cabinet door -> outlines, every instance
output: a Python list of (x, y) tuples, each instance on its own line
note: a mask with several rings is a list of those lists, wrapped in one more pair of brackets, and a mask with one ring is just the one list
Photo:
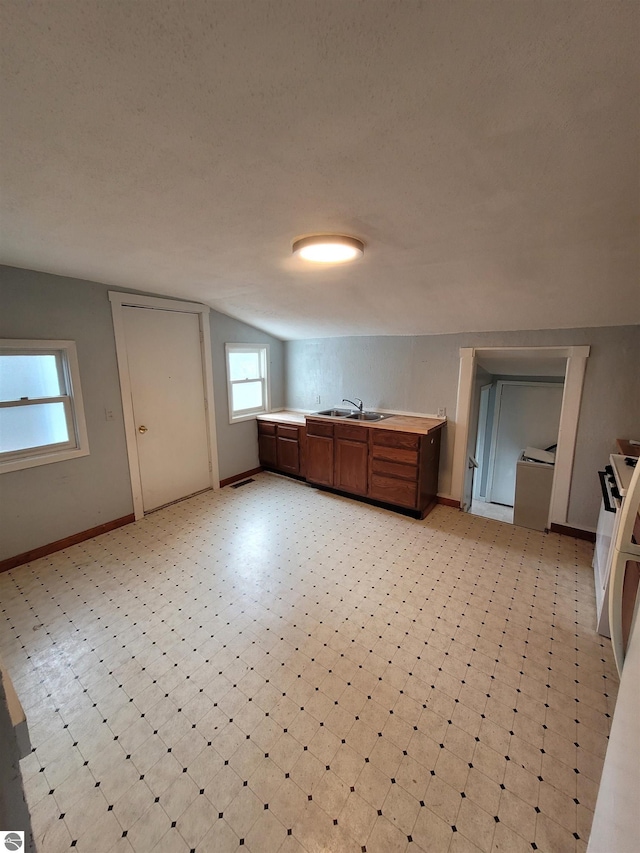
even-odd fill
[(306, 480), (320, 485), (333, 486), (334, 450), (334, 442), (332, 437), (312, 435), (307, 433), (306, 454)]
[(258, 438), (259, 448), (259, 458), (260, 464), (266, 467), (274, 468), (277, 467), (277, 456), (276, 437), (275, 435), (259, 434)]
[(368, 447), (367, 442), (356, 441), (340, 438), (335, 438), (335, 474), (334, 487), (351, 493), (366, 495), (367, 489)]
[(298, 475), (300, 470), (299, 445), (297, 437), (294, 439), (278, 435), (277, 440), (277, 467), (284, 472)]

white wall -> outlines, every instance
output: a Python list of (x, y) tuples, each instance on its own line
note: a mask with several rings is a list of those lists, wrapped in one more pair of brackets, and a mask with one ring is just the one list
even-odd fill
[[(439, 407), (446, 407), (449, 415), (455, 412), (460, 347), (591, 345), (591, 355), (588, 360), (580, 418), (567, 524), (587, 529), (595, 529), (600, 496), (596, 472), (607, 460), (617, 437), (640, 437), (640, 326), (583, 329), (505, 332), (409, 337), (350, 337), (286, 342), (287, 407), (311, 410), (319, 408), (315, 398), (320, 394), (323, 408), (355, 394), (363, 398), (367, 406), (434, 414)], [(453, 447), (452, 426), (448, 425), (444, 437), (440, 474), (440, 494), (450, 494)]]
[[(90, 456), (0, 474), (0, 559), (5, 559), (127, 515), (133, 511), (112, 320), (108, 291), (121, 289), (101, 284), (32, 271), (0, 266), (0, 338), (51, 339), (68, 339), (76, 341), (90, 448)], [(222, 480), (257, 466), (257, 434), (255, 420), (230, 426), (228, 422), (224, 352), (224, 343), (236, 341), (265, 342), (270, 344), (272, 367), (271, 385), (274, 403), (281, 405), (284, 397), (283, 344), (271, 336), (212, 311), (211, 321), (218, 450)], [(112, 411), (115, 419), (106, 421), (105, 408)]]

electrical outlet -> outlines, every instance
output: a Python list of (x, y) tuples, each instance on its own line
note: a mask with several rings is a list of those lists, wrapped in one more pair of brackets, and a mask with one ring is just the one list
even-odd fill
[(446, 407), (441, 407), (440, 409), (439, 407), (437, 414), (438, 418), (445, 418), (446, 416)]
[(317, 404), (321, 404), (321, 396), (318, 394), (316, 397), (316, 402)]
[(113, 410), (107, 409), (105, 409), (105, 420), (108, 421), (113, 421), (114, 419), (114, 415)]

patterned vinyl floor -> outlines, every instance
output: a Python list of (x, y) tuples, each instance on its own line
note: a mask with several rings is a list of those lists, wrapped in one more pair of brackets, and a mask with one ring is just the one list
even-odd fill
[(159, 511), (139, 522), (0, 575), (0, 650), (27, 713), (34, 750), (21, 764), (39, 853), (75, 850), (85, 853), (222, 853), (239, 850), (255, 853), (398, 853), (483, 851), (567, 853), (585, 851), (618, 683), (609, 644), (595, 633), (591, 544), (553, 534), (546, 535), (440, 506), (422, 522), (320, 491), (266, 472), (240, 488), (207, 493)]

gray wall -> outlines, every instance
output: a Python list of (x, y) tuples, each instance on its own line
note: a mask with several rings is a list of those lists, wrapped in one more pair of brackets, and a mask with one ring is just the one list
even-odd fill
[[(12, 556), (126, 515), (133, 511), (111, 313), (106, 286), (19, 269), (3, 267), (0, 271), (0, 338), (67, 339), (76, 341), (90, 451), (88, 456), (0, 474), (0, 559)], [(105, 408), (114, 412), (114, 421), (106, 421)]]
[[(68, 339), (76, 341), (90, 448), (90, 456), (0, 474), (0, 560), (13, 556), (129, 514), (133, 511), (112, 320), (108, 291), (121, 289), (102, 284), (9, 267), (0, 267), (0, 338), (49, 339)], [(283, 343), (213, 311), (211, 316), (215, 403), (221, 479), (257, 466), (257, 441), (255, 420), (229, 426), (224, 357), (224, 342), (269, 342), (272, 362), (272, 395), (274, 407), (283, 405)], [(105, 408), (113, 412), (114, 420), (106, 421)]]
[[(590, 530), (595, 528), (600, 498), (596, 471), (605, 464), (617, 437), (640, 437), (640, 326), (582, 329), (505, 332), (406, 337), (351, 337), (287, 342), (286, 350), (287, 407), (312, 411), (318, 408), (317, 395), (321, 396), (321, 406), (328, 406), (354, 394), (362, 397), (367, 406), (432, 414), (444, 406), (449, 416), (455, 415), (460, 347), (592, 345), (584, 385), (570, 500), (568, 524)], [(453, 446), (452, 426), (448, 425), (442, 452), (440, 479), (440, 494), (450, 495)]]
[(226, 315), (211, 311), (211, 321), (214, 394), (220, 475), (221, 480), (252, 469), (259, 466), (256, 419), (229, 424), (229, 414), (226, 378), (225, 343), (269, 344), (271, 405), (272, 409), (284, 408), (285, 391), (284, 386), (284, 343), (270, 336)]

